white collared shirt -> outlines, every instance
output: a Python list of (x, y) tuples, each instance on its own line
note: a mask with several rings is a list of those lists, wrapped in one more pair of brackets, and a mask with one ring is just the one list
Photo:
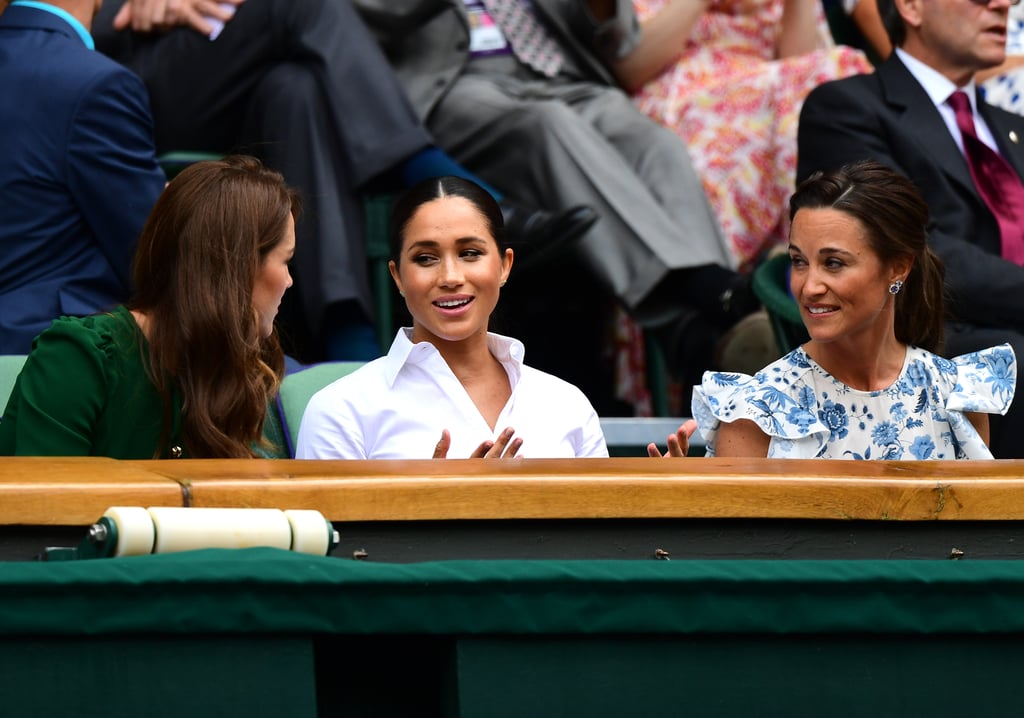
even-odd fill
[(1000, 153), (992, 132), (977, 110), (978, 103), (975, 83), (973, 79), (965, 86), (959, 87), (935, 69), (910, 55), (900, 48), (896, 48), (896, 54), (927, 93), (939, 112), (963, 155), (965, 151), (961, 133), (957, 125), (954, 111), (948, 103), (949, 97), (957, 90), (963, 91), (967, 96), (971, 104), (975, 127), (978, 138), (998, 154)]
[(430, 458), (444, 428), (452, 434), (448, 458), (467, 458), (485, 440), (495, 440), (502, 430), (511, 426), (524, 443), (517, 455), (526, 458), (608, 457), (608, 453), (598, 417), (589, 401), (578, 388), (554, 376), (524, 365), (522, 342), (488, 332), (489, 350), (507, 371), (512, 392), (492, 431), (464, 388), (435, 347), (427, 342), (412, 343), (410, 328), (400, 329), (387, 355), (330, 384), (312, 397), (303, 415), (296, 448), (297, 459), (403, 459)]

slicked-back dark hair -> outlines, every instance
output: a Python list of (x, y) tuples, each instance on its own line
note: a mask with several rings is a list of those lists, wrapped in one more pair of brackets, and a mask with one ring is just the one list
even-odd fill
[(398, 199), (392, 209), (389, 227), (389, 248), (390, 258), (399, 266), (405, 229), (412, 217), (421, 206), (437, 199), (448, 197), (461, 197), (471, 202), (485, 220), (500, 250), (504, 250), (506, 246), (503, 214), (497, 201), (484, 189), (472, 181), (456, 176), (443, 176), (422, 181), (409, 189)]

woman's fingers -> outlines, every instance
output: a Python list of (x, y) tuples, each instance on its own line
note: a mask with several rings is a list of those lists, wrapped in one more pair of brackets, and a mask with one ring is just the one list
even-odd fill
[(447, 453), (450, 447), (451, 440), (450, 433), (447, 429), (442, 431), (442, 435), (435, 447), (432, 458), (437, 459), (443, 459), (447, 457)]
[(523, 443), (522, 438), (516, 438), (509, 444), (508, 448), (504, 453), (501, 458), (515, 458)]
[(491, 454), (490, 453), (494, 445), (494, 442), (489, 440), (481, 443), (471, 454), (468, 458), (489, 458)]
[(681, 424), (675, 433), (667, 437), (667, 450), (665, 454), (662, 454), (655, 443), (650, 443), (647, 448), (648, 456), (653, 458), (668, 457), (682, 458), (688, 456), (689, 446), (689, 439), (697, 428), (696, 420), (690, 419)]
[(514, 435), (514, 431), (511, 427), (507, 427), (501, 432), (493, 443), (493, 445), (486, 455), (486, 458), (501, 458), (512, 440)]
[(686, 456), (688, 445), (685, 434), (681, 442), (678, 435), (670, 435), (667, 440), (668, 451), (666, 456), (676, 457), (678, 458)]
[[(514, 438), (514, 430), (510, 427), (503, 430), (495, 440), (488, 440), (483, 442), (472, 452), (468, 458), (515, 458), (522, 446), (523, 442), (522, 438)], [(446, 458), (451, 445), (451, 438), (449, 430), (443, 430), (441, 439), (436, 444), (432, 458), (439, 459)]]

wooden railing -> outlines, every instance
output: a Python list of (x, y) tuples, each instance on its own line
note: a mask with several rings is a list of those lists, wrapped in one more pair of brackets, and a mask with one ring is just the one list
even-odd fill
[(485, 519), (669, 519), (673, 518), (875, 520), (903, 521), (1024, 519), (1024, 461), (952, 462), (865, 462), (794, 460), (665, 459), (629, 458), (566, 460), (331, 461), (251, 460), (119, 461), (102, 458), (29, 458), (0, 459), (0, 525), (86, 525), (111, 505), (315, 508), (332, 521), (416, 521)]
[[(271, 460), (146, 462), (97, 459), (4, 459), (0, 461), (0, 552), (10, 563), (0, 567), (0, 683), (5, 715), (111, 715), (192, 716), (442, 715), (463, 716), (655, 716), (713, 712), (717, 715), (830, 715), (1020, 715), (1015, 680), (1024, 667), (1024, 462), (911, 463), (697, 459), (345, 462)], [(316, 508), (333, 520), (343, 540), (330, 559), (263, 549), (41, 564), (28, 561), (37, 551), (84, 538), (83, 528), (112, 504)]]

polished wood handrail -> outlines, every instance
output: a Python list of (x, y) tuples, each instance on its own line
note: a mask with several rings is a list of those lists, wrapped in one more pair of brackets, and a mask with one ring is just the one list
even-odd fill
[(488, 519), (745, 518), (908, 520), (1024, 520), (1024, 461), (922, 462), (703, 459), (665, 460), (634, 458), (494, 461), (490, 460), (340, 461), (244, 460), (117, 461), (101, 458), (32, 458), (0, 459), (0, 524), (76, 525), (91, 522), (110, 505), (174, 505), (295, 508), (314, 508), (333, 521)]
[(0, 461), (0, 525), (85, 525), (93, 522), (109, 507), (115, 505), (180, 506), (182, 502), (182, 488), (179, 483), (141, 466), (102, 457), (2, 457)]

